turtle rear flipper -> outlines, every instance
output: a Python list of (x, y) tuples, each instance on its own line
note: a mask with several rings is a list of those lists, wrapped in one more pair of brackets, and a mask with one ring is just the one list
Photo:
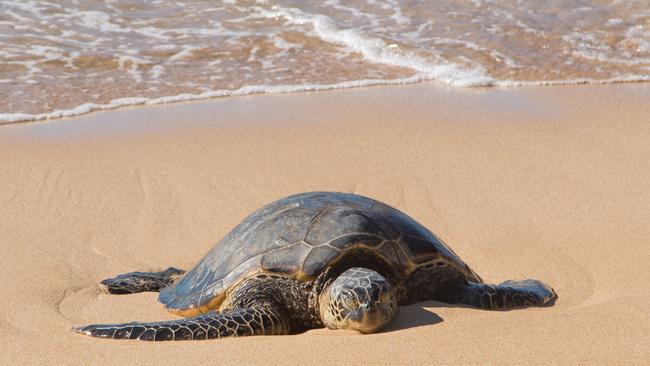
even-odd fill
[(102, 280), (100, 283), (105, 292), (112, 294), (130, 294), (149, 291), (155, 292), (159, 291), (163, 288), (169, 286), (178, 280), (186, 271), (171, 267), (163, 271), (157, 272), (132, 272), (119, 275), (115, 277)]
[(463, 291), (461, 303), (474, 307), (491, 310), (504, 310), (514, 308), (539, 306), (546, 306), (551, 304), (556, 300), (557, 296), (554, 290), (549, 286), (540, 281), (528, 279), (520, 281), (505, 281), (498, 285), (469, 282)]

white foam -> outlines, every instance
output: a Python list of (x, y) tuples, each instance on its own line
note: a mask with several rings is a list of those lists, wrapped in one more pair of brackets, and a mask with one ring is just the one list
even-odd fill
[(390, 18), (398, 24), (402, 24), (402, 25), (411, 23), (411, 19), (410, 19), (403, 14), (402, 9), (399, 3), (399, 1), (394, 0), (390, 0), (385, 3), (390, 6), (390, 8), (393, 12), (393, 13)]
[(579, 57), (604, 63), (641, 66), (650, 65), (650, 57), (642, 57), (641, 54), (650, 52), (650, 41), (645, 39), (650, 38), (650, 32), (644, 30), (640, 27), (635, 26), (630, 28), (626, 32), (626, 38), (623, 40), (637, 45), (634, 55), (628, 54), (627, 58), (620, 57), (625, 54), (614, 53), (611, 46), (605, 43), (605, 41), (598, 38), (596, 34), (590, 33), (573, 33), (561, 37), (572, 45), (572, 54)]
[(552, 86), (588, 84), (615, 84), (620, 83), (643, 82), (650, 81), (650, 75), (625, 75), (606, 79), (580, 78), (557, 80), (527, 81), (513, 80), (501, 80), (497, 81), (492, 85), (502, 87)]
[(198, 94), (182, 94), (155, 98), (139, 97), (115, 99), (106, 104), (86, 103), (73, 108), (45, 113), (34, 114), (18, 113), (8, 113), (0, 114), (0, 124), (4, 124), (39, 121), (78, 116), (95, 111), (116, 109), (122, 107), (142, 105), (155, 105), (200, 100), (220, 97), (239, 96), (254, 94), (277, 93), (285, 93), (311, 91), (317, 91), (379, 85), (393, 85), (413, 83), (424, 80), (419, 77), (390, 80), (378, 80), (374, 79), (345, 81), (340, 83), (326, 84), (285, 85), (251, 85), (232, 90), (224, 90), (208, 91)]
[(197, 46), (185, 46), (180, 51), (173, 55), (169, 58), (169, 61), (183, 61), (192, 57), (193, 55), (193, 51), (194, 51), (201, 48)]
[(623, 19), (619, 18), (610, 18), (609, 20), (608, 18), (606, 25), (616, 25), (621, 24), (623, 23)]
[(152, 67), (150, 71), (150, 74), (153, 79), (160, 79), (160, 77), (165, 73), (165, 69), (164, 66), (160, 65), (156, 65)]
[(446, 38), (442, 37), (430, 37), (436, 44), (445, 44), (460, 45), (468, 49), (488, 53), (495, 61), (504, 63), (508, 66), (514, 68), (522, 67), (516, 61), (504, 54), (498, 51), (481, 46), (475, 43), (463, 40)]
[[(5, 124), (19, 123), (40, 121), (79, 116), (90, 112), (116, 109), (124, 107), (143, 105), (156, 105), (209, 99), (222, 97), (241, 96), (255, 94), (268, 94), (319, 91), (385, 85), (396, 85), (411, 84), (429, 80), (426, 76), (416, 75), (412, 77), (388, 80), (376, 79), (354, 80), (329, 84), (275, 85), (251, 85), (232, 90), (211, 90), (198, 94), (182, 94), (155, 98), (139, 97), (115, 99), (106, 104), (86, 103), (70, 109), (58, 110), (52, 112), (35, 114), (17, 113), (8, 113), (0, 114), (0, 125)], [(579, 79), (544, 81), (528, 81), (506, 80), (494, 81), (491, 85), (503, 87), (542, 86), (588, 84), (603, 84), (650, 81), (650, 75), (640, 76), (630, 75), (605, 80), (589, 79)], [(466, 86), (482, 86), (482, 84), (470, 85)]]
[(298, 49), (303, 48), (301, 44), (293, 43), (287, 41), (282, 37), (277, 35), (273, 35), (271, 39), (276, 47), (283, 50)]
[(456, 65), (442, 61), (436, 64), (422, 57), (404, 52), (388, 45), (383, 39), (364, 34), (356, 29), (339, 29), (329, 17), (319, 14), (308, 14), (296, 8), (275, 7), (271, 10), (257, 7), (253, 9), (260, 17), (272, 19), (282, 17), (290, 23), (303, 25), (307, 24), (313, 26), (313, 33), (322, 40), (326, 42), (343, 46), (351, 53), (360, 53), (366, 60), (377, 64), (400, 67), (411, 69), (419, 73), (418, 77), (424, 79), (436, 79), (452, 85), (460, 86), (493, 85), (494, 79), (487, 75), (483, 68), (479, 67), (469, 70), (462, 69)]

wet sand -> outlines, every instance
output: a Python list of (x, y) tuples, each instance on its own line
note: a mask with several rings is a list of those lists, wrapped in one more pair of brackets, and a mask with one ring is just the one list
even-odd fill
[[(640, 84), (494, 89), (451, 89), (428, 83), (410, 86), (233, 98), (149, 108), (132, 108), (46, 123), (0, 126), (0, 268), (4, 269), (0, 281), (0, 364), (312, 364), (646, 364), (650, 356), (650, 250), (650, 85)], [(384, 332), (372, 335), (321, 329), (297, 335), (186, 342), (152, 343), (95, 339), (71, 332), (73, 324), (174, 319), (157, 301), (155, 292), (117, 297), (101, 293), (96, 283), (106, 277), (134, 270), (156, 270), (174, 266), (189, 269), (245, 215), (273, 200), (298, 192), (314, 190), (353, 192), (379, 199), (405, 212), (432, 230), (488, 282), (535, 277), (552, 285), (560, 297), (553, 307), (500, 312), (480, 311), (430, 301), (402, 308), (397, 320)]]

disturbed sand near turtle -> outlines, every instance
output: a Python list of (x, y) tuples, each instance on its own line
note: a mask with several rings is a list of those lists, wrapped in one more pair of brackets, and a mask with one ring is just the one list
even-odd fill
[[(449, 89), (429, 83), (412, 86), (238, 98), (154, 108), (121, 110), (48, 123), (0, 127), (0, 268), (4, 269), (0, 281), (0, 364), (329, 364), (646, 364), (650, 357), (650, 249), (650, 86), (643, 84), (505, 89)], [(155, 292), (120, 297), (101, 294), (96, 282), (125, 271), (163, 269), (170, 265), (188, 269), (249, 212), (269, 202), (292, 193), (314, 190), (334, 190), (368, 195), (403, 210), (440, 236), (487, 281), (536, 277), (552, 285), (560, 296), (555, 306), (504, 312), (489, 312), (428, 302), (402, 308), (397, 320), (383, 333), (372, 335), (320, 329), (298, 335), (187, 342), (151, 343), (94, 339), (71, 332), (71, 326), (95, 322), (151, 321), (175, 318), (157, 303)]]

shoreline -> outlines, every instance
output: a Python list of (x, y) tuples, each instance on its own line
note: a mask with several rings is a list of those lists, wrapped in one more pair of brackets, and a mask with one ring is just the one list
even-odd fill
[[(330, 102), (341, 102), (342, 97), (348, 95), (362, 99), (387, 99), (387, 96), (395, 93), (413, 96), (423, 93), (433, 94), (429, 97), (421, 96), (417, 97), (421, 103), (434, 103), (448, 115), (461, 114), (452, 118), (466, 123), (470, 121), (466, 111), (447, 108), (442, 101), (465, 107), (471, 107), (471, 100), (485, 104), (488, 100), (500, 103), (499, 108), (487, 108), (499, 111), (505, 107), (511, 109), (516, 108), (505, 106), (511, 96), (518, 99), (532, 99), (525, 105), (516, 105), (517, 108), (550, 103), (559, 108), (566, 107), (556, 101), (555, 95), (565, 95), (573, 97), (576, 93), (592, 93), (600, 94), (613, 91), (617, 98), (630, 97), (639, 102), (649, 93), (650, 83), (640, 82), (625, 82), (610, 84), (581, 84), (539, 85), (504, 87), (477, 87), (463, 88), (453, 87), (437, 81), (418, 81), (414, 83), (387, 85), (372, 85), (338, 89), (295, 91), (267, 94), (247, 94), (156, 104), (141, 104), (120, 106), (114, 109), (94, 110), (83, 114), (56, 118), (4, 123), (0, 123), (0, 131), (27, 128), (35, 132), (40, 129), (68, 131), (73, 129), (60, 124), (74, 123), (76, 128), (80, 128), (83, 121), (94, 128), (100, 127), (115, 128), (104, 125), (111, 121), (122, 131), (131, 127), (137, 128), (147, 125), (147, 129), (152, 131), (163, 127), (178, 126), (194, 128), (198, 126), (225, 127), (209, 119), (208, 113), (234, 112), (243, 108), (242, 103), (268, 108), (274, 102), (293, 104), (286, 100), (299, 99), (304, 102), (314, 104), (311, 108), (315, 110), (319, 100)], [(246, 122), (256, 125), (263, 123), (263, 119), (247, 116)], [(533, 118), (527, 110), (522, 110), (521, 117), (522, 122)], [(198, 121), (185, 121), (187, 115), (197, 116)], [(441, 122), (442, 116), (431, 116), (434, 121)], [(232, 126), (234, 118), (230, 118), (227, 125)], [(592, 96), (584, 101), (593, 103)], [(129, 125), (128, 121), (137, 121), (138, 123)], [(328, 119), (327, 123), (337, 123)]]
[[(0, 356), (0, 363), (165, 363), (288, 364), (315, 362), (326, 364), (547, 364), (643, 364), (650, 356), (650, 335), (645, 306), (650, 299), (647, 245), (650, 234), (650, 143), (650, 84), (631, 84), (473, 89), (448, 88), (431, 82), (411, 85), (286, 94), (245, 96), (143, 108), (127, 108), (49, 122), (0, 126), (0, 153), (7, 158), (0, 167), (0, 264), (5, 270), (0, 289), (6, 296), (0, 299), (0, 342), (8, 351)], [(97, 281), (122, 272), (161, 269), (174, 266), (188, 270), (241, 219), (264, 204), (293, 193), (317, 190), (354, 192), (380, 200), (408, 214), (438, 235), (487, 282), (534, 277), (552, 285), (560, 296), (555, 306), (503, 312), (480, 311), (430, 301), (401, 308), (396, 321), (384, 332), (372, 335), (321, 329), (298, 335), (189, 342), (149, 343), (92, 339), (69, 331), (74, 324), (175, 319), (157, 303), (155, 293), (113, 297), (99, 292)]]
[(0, 127), (15, 124), (45, 123), (79, 117), (89, 114), (106, 112), (120, 109), (155, 106), (167, 106), (181, 103), (208, 102), (216, 99), (246, 96), (257, 96), (319, 92), (326, 92), (377, 87), (406, 86), (422, 83), (429, 84), (435, 84), (439, 87), (454, 88), (470, 88), (474, 89), (491, 88), (511, 89), (516, 88), (547, 87), (591, 85), (589, 86), (646, 83), (650, 81), (650, 76), (641, 76), (634, 78), (624, 78), (620, 77), (602, 80), (586, 78), (565, 80), (533, 81), (493, 80), (486, 84), (480, 84), (448, 83), (429, 76), (418, 74), (412, 77), (385, 80), (375, 79), (355, 80), (331, 84), (285, 85), (257, 85), (247, 86), (234, 90), (223, 90), (209, 91), (199, 94), (183, 94), (155, 97), (125, 97), (112, 100), (108, 103), (100, 104), (93, 102), (87, 102), (72, 108), (64, 109), (58, 109), (53, 111), (33, 114), (25, 113), (0, 113)]

